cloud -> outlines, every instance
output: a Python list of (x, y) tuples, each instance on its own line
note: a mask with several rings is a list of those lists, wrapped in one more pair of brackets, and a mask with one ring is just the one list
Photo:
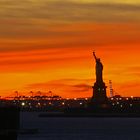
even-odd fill
[(100, 4), (92, 3), (87, 4), (89, 3), (82, 4), (84, 3), (78, 3), (67, 1), (59, 1), (55, 2), (45, 1), (33, 2), (25, 0), (26, 1), (18, 1), (14, 0), (13, 2), (9, 1), (5, 3), (4, 2), (0, 2), (1, 3), (1, 7), (2, 9), (0, 13), (2, 18), (3, 17), (16, 18), (22, 19), (21, 18), (31, 19), (29, 18), (46, 19), (49, 21), (59, 22), (62, 21), (68, 22), (75, 21), (108, 21), (125, 21), (133, 19), (137, 21), (139, 20), (139, 17), (140, 7), (136, 5), (118, 4), (106, 4), (98, 3)]
[[(140, 5), (136, 5), (116, 3), (106, 3), (106, 1), (97, 3), (91, 2), (89, 3), (85, 1), (84, 2), (68, 0), (69, 1), (57, 0), (39, 0), (41, 1), (33, 0), (20, 0), (22, 1), (14, 0), (1, 0), (0, 3), (0, 39), (0, 52), (9, 51), (23, 51), (44, 49), (60, 47), (66, 48), (67, 47), (77, 47), (100, 46), (104, 45), (130, 43), (139, 42), (139, 35), (140, 9)], [(132, 24), (131, 27), (125, 30), (125, 26), (128, 24)], [(125, 24), (122, 27), (116, 23)], [(136, 28), (134, 30), (135, 24), (132, 23), (137, 23)], [(108, 27), (113, 25), (114, 23), (114, 28)], [(86, 24), (82, 26), (79, 24)], [(100, 28), (96, 26), (99, 24)], [(89, 25), (90, 22), (93, 26)], [(72, 28), (71, 25), (75, 25)], [(91, 29), (87, 27), (88, 25)]]
[(72, 86), (74, 88), (76, 88), (71, 90), (72, 91), (78, 92), (78, 91), (82, 92), (86, 92), (91, 90), (92, 88), (92, 86), (87, 84), (80, 84)]
[(7, 39), (5, 34), (5, 39), (1, 38), (0, 41), (0, 51), (3, 52), (13, 52), (18, 51), (22, 52), (23, 51), (25, 52), (35, 50), (46, 50), (52, 48), (80, 48), (84, 47), (89, 48), (93, 48), (91, 47), (98, 48), (103, 46), (107, 47), (111, 45), (115, 45), (116, 46), (122, 44), (134, 44), (139, 43), (140, 38), (140, 34), (139, 30), (140, 28), (139, 24), (69, 24), (71, 25), (59, 26), (53, 26), (48, 29), (34, 31), (28, 34), (28, 31), (18, 32), (17, 35), (17, 39), (14, 35), (10, 34), (9, 35), (7, 31)]
[(140, 16), (139, 18), (140, 10), (140, 6), (138, 5), (119, 4), (111, 3), (81, 3), (77, 3), (70, 1), (48, 1), (42, 0), (37, 2), (37, 1), (33, 2), (28, 0), (20, 1), (15, 0), (11, 1), (7, 0), (9, 1), (4, 2), (4, 1), (0, 2), (0, 17), (5, 19), (6, 18), (13, 20), (22, 20), (24, 23), (24, 20), (28, 23), (24, 24), (20, 24), (20, 27), (29, 26), (31, 27), (33, 25), (32, 20), (33, 19), (38, 19), (37, 25), (36, 27), (40, 25), (40, 21), (41, 19), (45, 20), (46, 18), (46, 23), (50, 22), (53, 23), (61, 23), (82, 22), (129, 22), (136, 22), (140, 21)]

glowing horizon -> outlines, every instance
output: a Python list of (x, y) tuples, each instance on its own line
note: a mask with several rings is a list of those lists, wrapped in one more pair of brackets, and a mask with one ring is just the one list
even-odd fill
[[(0, 38), (0, 54), (1, 58), (0, 63), (0, 75), (1, 79), (0, 84), (0, 96), (10, 96), (16, 91), (27, 94), (31, 91), (39, 91), (46, 92), (51, 91), (55, 94), (65, 97), (88, 97), (92, 95), (92, 87), (95, 81), (95, 63), (92, 55), (92, 51), (95, 50), (98, 57), (100, 57), (104, 67), (104, 82), (108, 85), (109, 80), (112, 80), (114, 90), (123, 96), (140, 96), (140, 62), (140, 46), (140, 2), (137, 0), (129, 0), (122, 2), (121, 0), (112, 2), (111, 0), (96, 1), (92, 2), (91, 0), (68, 0), (67, 2), (63, 0), (39, 0), (41, 1), (33, 0), (27, 0), (20, 2), (16, 0), (0, 1), (0, 24), (1, 22), (0, 31), (1, 29)], [(109, 87), (108, 90), (108, 96), (109, 94)]]

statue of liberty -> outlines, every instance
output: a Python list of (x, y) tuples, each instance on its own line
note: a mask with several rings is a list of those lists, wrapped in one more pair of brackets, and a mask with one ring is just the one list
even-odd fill
[(97, 106), (102, 108), (102, 105), (106, 104), (107, 106), (108, 102), (106, 92), (106, 90), (107, 86), (105, 84), (103, 80), (103, 65), (100, 60), (100, 58), (97, 58), (95, 54), (95, 52), (93, 52), (93, 55), (95, 59), (96, 65), (95, 69), (96, 71), (96, 82), (94, 83), (93, 90), (93, 95), (91, 99), (91, 107)]
[(95, 52), (93, 52), (93, 55), (95, 59), (96, 63), (96, 83), (102, 83), (103, 81), (102, 73), (103, 69), (103, 66), (100, 60), (100, 58), (97, 58), (95, 54)]

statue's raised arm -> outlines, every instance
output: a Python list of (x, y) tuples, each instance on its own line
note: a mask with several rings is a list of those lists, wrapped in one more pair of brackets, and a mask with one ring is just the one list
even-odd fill
[(97, 58), (94, 51), (93, 54), (93, 55), (96, 61), (97, 61)]

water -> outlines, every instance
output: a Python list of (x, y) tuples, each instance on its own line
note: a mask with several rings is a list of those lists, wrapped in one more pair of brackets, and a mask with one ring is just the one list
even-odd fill
[(38, 129), (38, 133), (35, 134), (21, 135), (18, 136), (18, 140), (140, 140), (140, 118), (40, 118), (38, 117), (39, 113), (37, 112), (22, 112), (21, 115), (20, 125), (21, 129)]

